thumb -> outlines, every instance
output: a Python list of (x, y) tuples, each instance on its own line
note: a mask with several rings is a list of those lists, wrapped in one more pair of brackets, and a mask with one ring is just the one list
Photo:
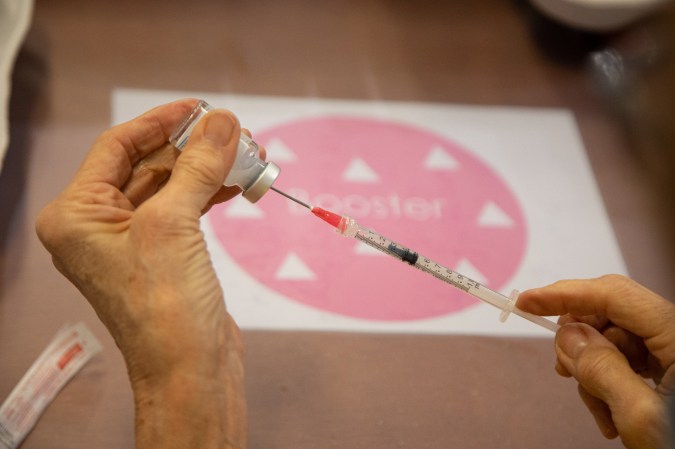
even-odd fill
[(226, 176), (233, 164), (240, 138), (241, 130), (238, 120), (231, 112), (223, 110), (212, 110), (195, 127), (185, 148), (178, 158), (172, 171), (171, 177), (161, 193), (165, 194), (175, 206), (191, 208), (199, 212), (205, 208), (210, 200), (222, 186)]
[(608, 340), (591, 326), (580, 323), (573, 323), (561, 327), (556, 336), (556, 352), (560, 362), (579, 383), (582, 388), (592, 396), (608, 405), (614, 424), (626, 447), (652, 447), (654, 440), (660, 438), (658, 430), (664, 418), (664, 404), (654, 390), (647, 385), (632, 369), (623, 354)]

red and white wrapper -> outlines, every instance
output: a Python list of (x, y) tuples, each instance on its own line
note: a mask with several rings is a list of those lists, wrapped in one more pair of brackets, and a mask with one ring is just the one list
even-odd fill
[(37, 359), (0, 407), (0, 449), (13, 449), (17, 447), (35, 425), (41, 415), (57, 394), (82, 367), (97, 353), (101, 350), (101, 345), (83, 323), (72, 325), (66, 325), (58, 332), (49, 345)]

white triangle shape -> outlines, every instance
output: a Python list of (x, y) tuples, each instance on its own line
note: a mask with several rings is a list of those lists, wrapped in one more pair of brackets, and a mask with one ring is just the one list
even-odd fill
[(362, 255), (379, 255), (384, 256), (384, 253), (363, 242), (364, 241), (359, 241), (353, 248), (354, 253)]
[(312, 280), (316, 279), (316, 275), (300, 258), (296, 253), (289, 252), (277, 271), (275, 277), (280, 280)]
[(488, 202), (483, 208), (478, 219), (479, 226), (494, 227), (512, 227), (514, 224), (514, 220), (493, 202)]
[(265, 214), (259, 207), (245, 199), (241, 196), (237, 196), (229, 202), (229, 206), (224, 210), (224, 215), (229, 218), (259, 219), (264, 218)]
[(379, 176), (366, 162), (359, 158), (354, 158), (342, 175), (342, 179), (349, 182), (374, 183), (379, 182)]
[(295, 162), (297, 159), (297, 155), (279, 138), (275, 138), (270, 139), (265, 145), (265, 148), (267, 152), (267, 160), (272, 160), (276, 162), (282, 162), (286, 163)]
[(469, 278), (481, 284), (487, 284), (488, 280), (477, 268), (466, 259), (461, 259), (458, 263), (455, 269), (456, 272)]
[(444, 148), (438, 145), (434, 145), (430, 151), (424, 162), (425, 169), (434, 170), (438, 170), (451, 171), (456, 170), (459, 166), (458, 162), (444, 150)]

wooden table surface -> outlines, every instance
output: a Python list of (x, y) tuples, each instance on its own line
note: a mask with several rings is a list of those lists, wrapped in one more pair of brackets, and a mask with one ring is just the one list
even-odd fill
[[(667, 196), (655, 186), (651, 165), (645, 164), (625, 128), (595, 90), (584, 65), (560, 62), (537, 45), (528, 16), (516, 2), (481, 0), (454, 2), (383, 0), (337, 1), (288, 0), (248, 2), (152, 0), (87, 1), (37, 0), (33, 26), (16, 68), (11, 111), (12, 141), (0, 181), (0, 394), (4, 399), (62, 323), (83, 320), (103, 342), (104, 349), (57, 397), (24, 443), (22, 448), (133, 448), (133, 407), (124, 365), (111, 339), (81, 296), (56, 270), (35, 236), (32, 225), (39, 210), (66, 185), (94, 138), (110, 125), (110, 93), (115, 87), (147, 88), (282, 96), (375, 100), (393, 100), (480, 105), (555, 107), (573, 110), (628, 269), (634, 278), (670, 298), (675, 297), (673, 249), (668, 221)], [(621, 443), (604, 439), (578, 398), (575, 382), (556, 376), (551, 340), (454, 336), (381, 335), (308, 332), (245, 332), (251, 448), (504, 448), (614, 448)]]

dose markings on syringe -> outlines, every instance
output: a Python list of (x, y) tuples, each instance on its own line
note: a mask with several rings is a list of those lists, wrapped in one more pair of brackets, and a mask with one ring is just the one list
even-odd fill
[(424, 271), (439, 279), (452, 285), (457, 288), (467, 292), (472, 288), (476, 288), (478, 284), (476, 282), (434, 262), (427, 258), (420, 257), (420, 260), (415, 266), (422, 271)]
[(366, 244), (378, 250), (386, 253), (395, 257), (397, 256), (388, 249), (391, 244), (396, 245), (395, 243), (372, 231), (361, 228), (354, 237)]
[[(459, 289), (467, 292), (472, 288), (476, 288), (480, 285), (472, 280), (434, 262), (427, 258), (419, 257), (413, 266), (422, 271), (426, 272), (439, 279), (454, 286)], [(356, 234), (356, 238), (374, 248), (400, 259), (400, 255), (388, 249), (393, 246), (397, 248), (403, 249), (403, 247), (373, 231), (362, 228)]]

